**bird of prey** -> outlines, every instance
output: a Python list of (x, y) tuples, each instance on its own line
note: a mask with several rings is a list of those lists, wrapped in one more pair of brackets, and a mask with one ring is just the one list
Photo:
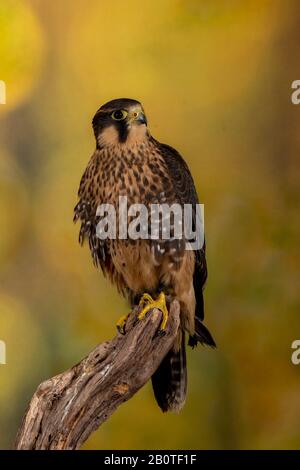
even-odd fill
[[(97, 226), (99, 219), (97, 208), (100, 204), (112, 204), (116, 207), (120, 196), (126, 196), (129, 204), (140, 203), (147, 207), (151, 204), (191, 204), (194, 209), (198, 203), (198, 199), (192, 176), (186, 163), (177, 151), (168, 145), (162, 144), (152, 137), (148, 129), (146, 115), (140, 102), (132, 99), (123, 98), (113, 100), (103, 105), (96, 113), (92, 122), (96, 143), (96, 148), (81, 179), (78, 195), (79, 200), (74, 210), (74, 221), (80, 220), (81, 224), (79, 239), (81, 245), (87, 238), (94, 262), (130, 301), (133, 306), (140, 304), (144, 307), (138, 317), (143, 317), (147, 311), (155, 307), (163, 312), (161, 331), (166, 327), (170, 299), (178, 299), (180, 306), (180, 329), (174, 345), (152, 377), (152, 383), (156, 400), (163, 411), (180, 411), (185, 402), (187, 389), (186, 355), (185, 348), (185, 331), (189, 336), (189, 345), (193, 347), (199, 342), (214, 347), (215, 343), (210, 333), (203, 323), (204, 313), (203, 290), (207, 275), (205, 251), (205, 243), (195, 251), (186, 249), (187, 240), (173, 238), (165, 239), (160, 235), (154, 239), (123, 239), (119, 238), (102, 240), (97, 234)], [(118, 326), (122, 330), (125, 320), (121, 319)]]

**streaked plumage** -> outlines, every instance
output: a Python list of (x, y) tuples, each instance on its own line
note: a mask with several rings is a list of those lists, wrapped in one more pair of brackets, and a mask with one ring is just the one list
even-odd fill
[[(148, 131), (146, 118), (139, 102), (128, 99), (119, 99), (110, 102), (100, 108), (93, 119), (93, 127), (96, 139), (96, 149), (81, 179), (78, 195), (79, 201), (75, 208), (74, 220), (80, 219), (81, 223), (79, 239), (81, 243), (88, 240), (94, 262), (117, 287), (121, 293), (129, 298), (132, 304), (137, 303), (145, 291), (155, 296), (162, 290), (171, 297), (175, 297), (179, 300), (181, 309), (181, 331), (173, 348), (169, 353), (152, 379), (156, 399), (163, 410), (179, 410), (184, 405), (187, 384), (184, 330), (190, 335), (189, 345), (194, 346), (199, 342), (213, 346), (214, 342), (209, 332), (202, 323), (204, 317), (203, 290), (207, 275), (205, 252), (205, 246), (196, 252), (185, 250), (185, 240), (108, 240), (102, 241), (96, 235), (97, 218), (96, 211), (99, 204), (106, 203), (117, 205), (119, 196), (128, 196), (128, 204), (141, 203), (146, 205), (158, 203), (198, 204), (198, 199), (192, 177), (185, 162), (176, 150), (155, 140)], [(127, 117), (121, 120), (113, 120), (113, 112), (122, 117), (123, 109)]]

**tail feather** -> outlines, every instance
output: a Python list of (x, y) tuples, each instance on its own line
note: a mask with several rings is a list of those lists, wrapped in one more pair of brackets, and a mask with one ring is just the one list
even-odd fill
[(207, 345), (214, 348), (216, 347), (216, 344), (211, 334), (207, 328), (199, 319), (199, 318), (195, 317), (195, 331), (194, 335), (189, 337), (189, 340), (188, 345), (192, 347), (193, 347), (197, 346), (198, 342), (202, 344), (203, 345)]
[(187, 373), (186, 362), (185, 339), (184, 333), (182, 332), (181, 348), (177, 351), (171, 349), (162, 362), (152, 377), (152, 384), (155, 397), (158, 404), (163, 412), (170, 411), (179, 412), (184, 405), (187, 391)]

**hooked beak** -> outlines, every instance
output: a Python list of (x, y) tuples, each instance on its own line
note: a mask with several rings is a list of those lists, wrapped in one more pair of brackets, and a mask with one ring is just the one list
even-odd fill
[(147, 127), (147, 119), (144, 113), (142, 112), (140, 112), (136, 119), (136, 121), (140, 124), (145, 124)]
[(145, 115), (142, 111), (141, 111), (137, 113), (133, 113), (130, 120), (132, 122), (137, 122), (135, 123), (142, 125), (140, 124), (145, 124), (147, 127), (147, 119)]

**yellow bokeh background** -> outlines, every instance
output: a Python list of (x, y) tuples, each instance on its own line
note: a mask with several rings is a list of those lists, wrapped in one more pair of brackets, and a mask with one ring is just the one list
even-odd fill
[(9, 97), (7, 101), (7, 108), (12, 108), (17, 106), (29, 96), (35, 84), (39, 74), (43, 57), (44, 45), (43, 31), (40, 26), (38, 19), (26, 1), (14, 0), (6, 0), (0, 3), (0, 25), (1, 37), (0, 46), (1, 68), (1, 78), (6, 84), (9, 93)]
[(43, 380), (69, 367), (89, 352), (98, 343), (115, 335), (115, 321), (129, 309), (124, 300), (93, 266), (87, 247), (83, 249), (77, 244), (78, 228), (71, 223), (80, 177), (95, 146), (91, 126), (92, 116), (101, 104), (113, 98), (130, 97), (142, 101), (148, 117), (150, 130), (156, 138), (177, 148), (184, 156), (192, 171), (205, 213), (209, 280), (206, 290), (206, 322), (219, 344), (216, 351), (200, 348), (188, 352), (189, 390), (187, 404), (180, 415), (162, 414), (156, 405), (149, 384), (120, 408), (85, 444), (84, 449), (194, 449), (299, 448), (300, 388), (300, 368), (291, 363), (291, 342), (300, 336), (299, 306), (299, 188), (300, 182), (299, 159), (300, 141), (298, 136), (300, 108), (291, 104), (291, 82), (300, 77), (299, 52), (299, 6), (297, 1), (265, 0), (228, 1), (208, 0), (114, 0), (1, 0), (0, 7), (0, 79), (6, 82), (8, 103), (0, 106), (0, 338), (7, 343), (7, 365), (0, 365), (0, 448), (11, 447), (23, 413), (37, 385)]

